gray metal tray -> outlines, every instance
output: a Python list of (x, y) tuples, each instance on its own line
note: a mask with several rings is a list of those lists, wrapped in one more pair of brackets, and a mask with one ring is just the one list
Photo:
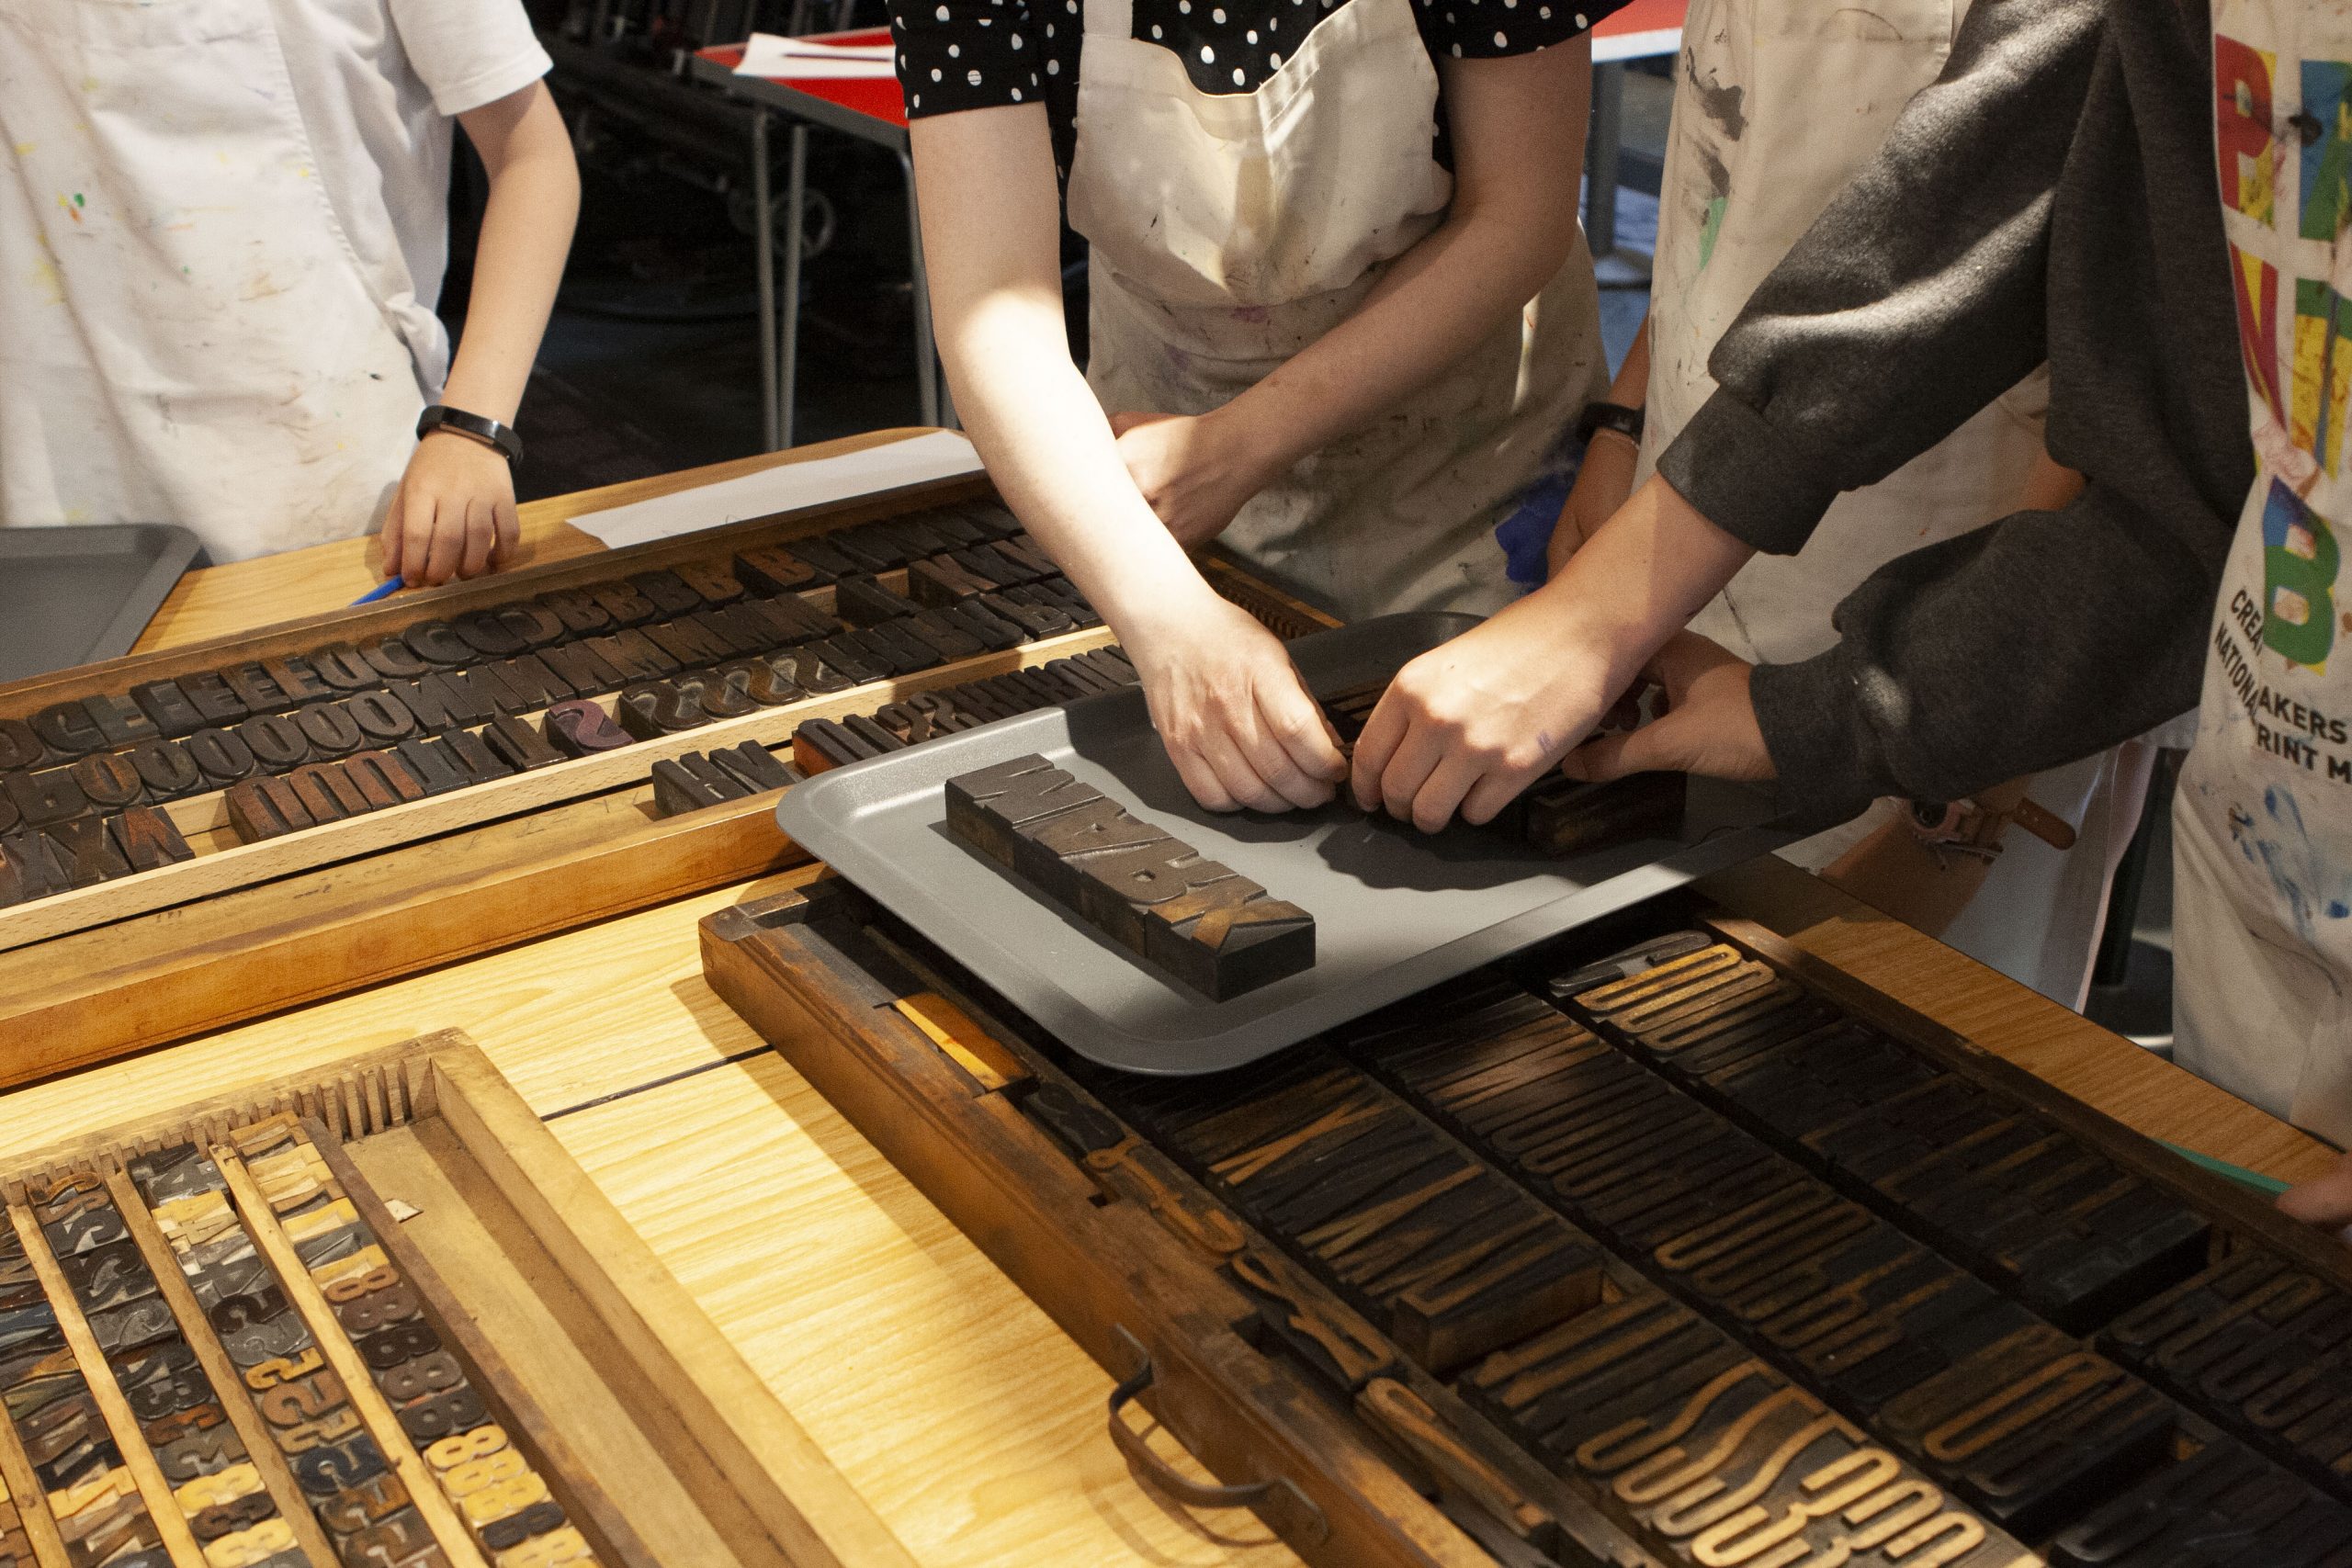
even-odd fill
[(196, 564), (202, 549), (196, 535), (183, 526), (158, 524), (0, 528), (0, 683), (128, 654), (184, 571)]
[[(1544, 939), (1785, 843), (1794, 835), (1773, 827), (1770, 797), (1757, 787), (1693, 779), (1683, 837), (1627, 842), (1580, 858), (1535, 858), (1498, 833), (1457, 826), (1433, 837), (1344, 805), (1282, 816), (1212, 814), (1193, 803), (1150, 727), (1141, 692), (1129, 690), (1006, 720), (820, 774), (786, 792), (776, 816), (785, 832), (912, 926), (1074, 1050), (1114, 1067), (1155, 1074), (1196, 1074), (1234, 1067)], [(1029, 752), (1043, 755), (1198, 850), (1313, 913), (1318, 928), (1316, 966), (1223, 1003), (1210, 1002), (1136, 960), (946, 832), (943, 784), (950, 777)], [(1466, 615), (1420, 614), (1383, 617), (1306, 637), (1289, 648), (1309, 687), (1325, 694), (1390, 674), (1413, 657), (1477, 623)]]

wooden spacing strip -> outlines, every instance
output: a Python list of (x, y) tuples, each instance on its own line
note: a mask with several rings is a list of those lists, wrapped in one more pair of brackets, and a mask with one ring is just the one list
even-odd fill
[[(1108, 626), (1078, 630), (790, 705), (769, 707), (688, 730), (268, 839), (198, 854), (197, 858), (0, 910), (0, 952), (264, 881), (645, 781), (654, 761), (749, 740), (778, 746), (805, 720), (866, 713), (909, 695), (1035, 666), (1114, 642)], [(222, 796), (213, 793), (164, 807), (185, 833), (209, 831), (227, 823)], [(617, 697), (593, 698), (613, 712)]]
[(367, 1364), (343, 1331), (334, 1313), (277, 1222), (277, 1215), (234, 1148), (217, 1143), (207, 1151), (226, 1179), (254, 1245), (277, 1275), (284, 1292), (303, 1317), (358, 1414), (402, 1483), (453, 1568), (489, 1568), (476, 1544), (401, 1428), (390, 1405), (376, 1386)]
[(72, 1558), (47, 1502), (46, 1494), (21, 1443), (13, 1420), (0, 1407), (0, 1475), (5, 1477), (10, 1498), (17, 1509), (19, 1526), (23, 1529), (39, 1568), (72, 1568)]
[(48, 1247), (47, 1238), (28, 1205), (14, 1201), (8, 1206), (9, 1218), (36, 1269), (82, 1375), (137, 1485), (167, 1553), (181, 1568), (207, 1568), (205, 1560), (172, 1488), (142, 1438), (141, 1427), (116, 1382), (66, 1277)]
[(231, 1360), (214, 1333), (167, 1239), (164, 1237), (135, 1183), (118, 1167), (107, 1171), (107, 1187), (201, 1367), (213, 1384), (218, 1400), (300, 1546), (318, 1568), (337, 1568), (339, 1559), (243, 1382), (241, 1370)]

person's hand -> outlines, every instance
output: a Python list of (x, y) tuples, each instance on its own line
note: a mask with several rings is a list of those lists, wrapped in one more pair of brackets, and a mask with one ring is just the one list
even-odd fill
[(1268, 812), (1319, 806), (1330, 800), (1346, 766), (1332, 732), (1279, 640), (1245, 611), (1205, 591), (1172, 614), (1123, 631), (1123, 643), (1140, 674), (1153, 724), (1188, 789), (1204, 807), (1219, 812), (1249, 807)]
[(1540, 592), (1508, 607), (1476, 627), (1408, 663), (1393, 680), (1356, 742), (1351, 786), (1358, 806), (1412, 821), (1422, 832), (1437, 832), (1459, 811), (1467, 822), (1486, 823), (1585, 737), (1605, 715), (1617, 693), (1608, 688), (1606, 650), (1589, 646), (1580, 623), (1559, 615)]
[(1556, 576), (1577, 548), (1630, 498), (1639, 455), (1639, 446), (1620, 432), (1597, 428), (1588, 444), (1577, 474), (1547, 547), (1548, 576)]
[(2338, 1235), (2352, 1242), (2352, 1153), (2346, 1153), (2327, 1175), (2292, 1188), (2278, 1197), (2276, 1207), (2290, 1217)]
[(1216, 414), (1189, 416), (1123, 412), (1110, 420), (1121, 456), (1139, 491), (1170, 532), (1188, 549), (1196, 549), (1214, 539), (1273, 477), (1240, 435), (1234, 422)]
[(1761, 734), (1750, 694), (1751, 665), (1702, 635), (1685, 631), (1669, 639), (1652, 659), (1645, 672), (1665, 689), (1665, 713), (1653, 722), (1628, 732), (1599, 735), (1568, 754), (1561, 769), (1569, 778), (1602, 783), (1640, 772), (1672, 771), (1735, 780), (1769, 780), (1777, 773)]
[(515, 548), (519, 536), (511, 468), (502, 453), (467, 436), (435, 430), (420, 440), (397, 488), (382, 530), (383, 574), (403, 577), (411, 586), (438, 585), (456, 578), (473, 578), (492, 570)]

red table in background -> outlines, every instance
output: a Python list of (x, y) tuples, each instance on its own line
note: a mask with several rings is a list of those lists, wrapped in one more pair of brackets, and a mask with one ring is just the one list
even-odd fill
[[(820, 126), (883, 146), (900, 161), (909, 212), (916, 359), (923, 424), (940, 424), (947, 415), (934, 349), (906, 118), (895, 78), (771, 78), (737, 75), (742, 45), (704, 49), (693, 59), (694, 76), (752, 105), (753, 204), (759, 285), (763, 425), (770, 451), (793, 445), (802, 241), (799, 216), (805, 196), (807, 138), (810, 126)], [(1615, 195), (1625, 61), (1677, 53), (1688, 0), (1634, 0), (1593, 28), (1595, 116), (1588, 161), (1587, 231), (1596, 257), (1639, 282), (1646, 270), (1615, 253)], [(774, 118), (780, 114), (790, 122), (785, 211), (794, 216), (786, 230), (781, 289), (776, 283), (770, 148)], [(867, 45), (890, 41), (887, 27), (819, 35), (827, 42)]]

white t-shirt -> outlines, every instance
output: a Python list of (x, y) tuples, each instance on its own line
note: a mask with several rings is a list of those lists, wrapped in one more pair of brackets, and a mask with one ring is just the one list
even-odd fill
[(519, 0), (270, 0), (282, 48), (325, 189), (375, 297), (411, 352), (424, 399), (437, 400), (448, 369), (451, 344), (435, 312), (447, 264), (448, 175), (453, 118), (527, 86), (551, 67)]

